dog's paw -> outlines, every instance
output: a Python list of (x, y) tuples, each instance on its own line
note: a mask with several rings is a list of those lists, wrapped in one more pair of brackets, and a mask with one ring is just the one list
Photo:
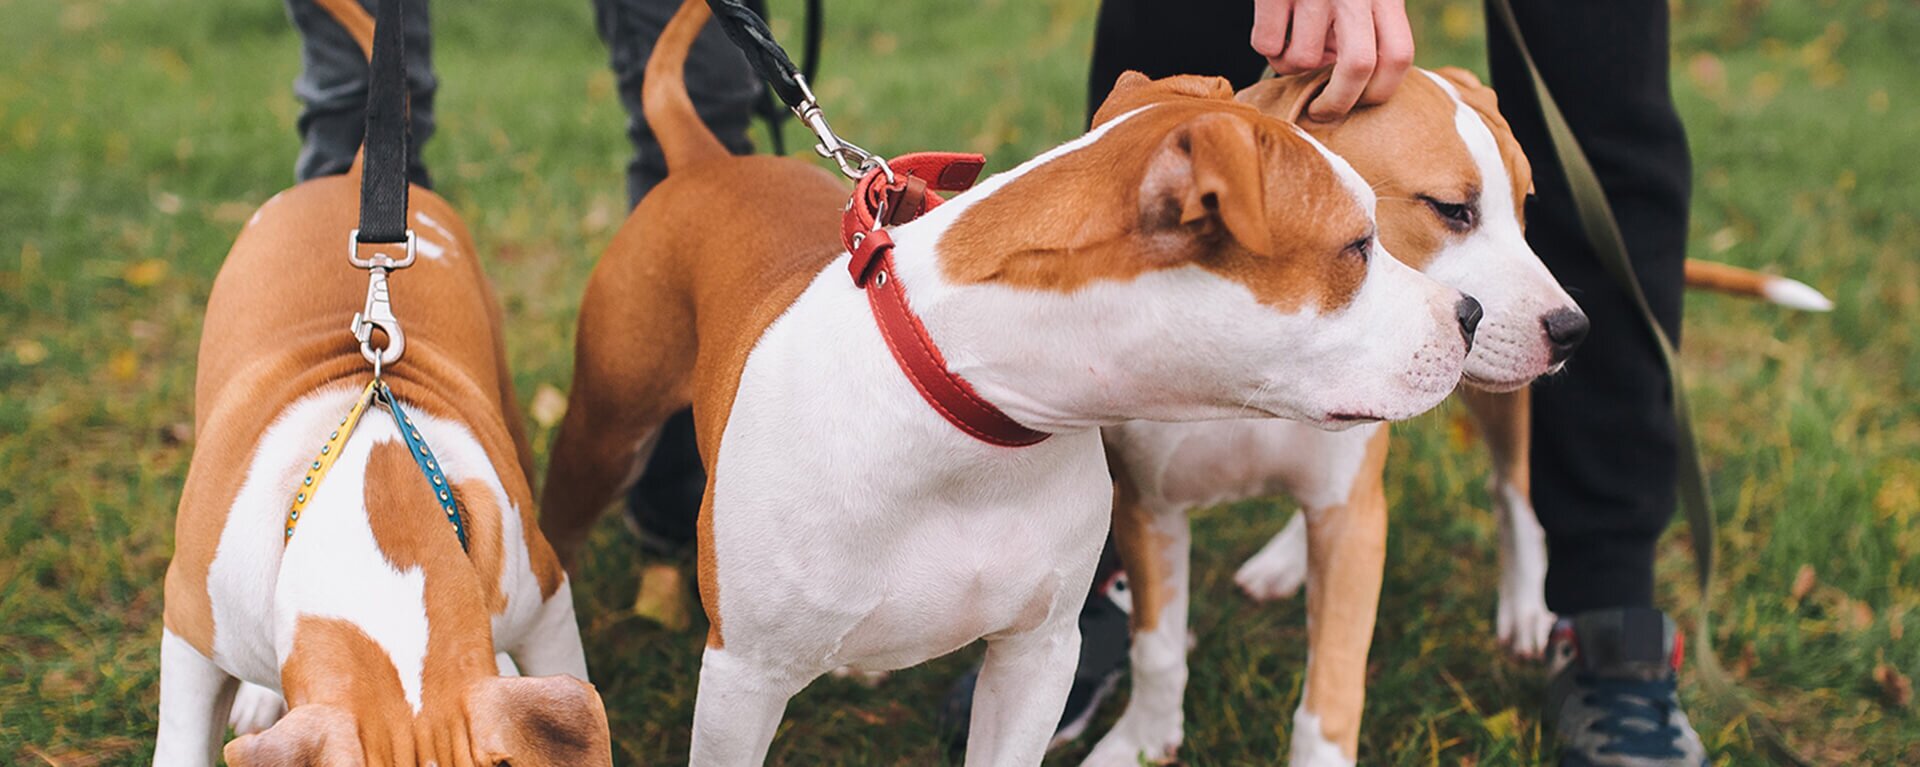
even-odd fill
[(1235, 581), (1244, 592), (1257, 601), (1265, 602), (1294, 597), (1305, 582), (1308, 572), (1307, 540), (1304, 518), (1296, 515), (1287, 528), (1273, 538), (1258, 552), (1247, 560), (1235, 574)]
[(1081, 763), (1082, 767), (1138, 767), (1142, 765), (1163, 765), (1175, 763), (1182, 738), (1181, 727), (1177, 720), (1170, 726), (1137, 726), (1123, 716)]
[(287, 711), (284, 701), (280, 695), (264, 687), (250, 683), (242, 683), (234, 698), (230, 711), (229, 724), (237, 735), (255, 734), (265, 731), (278, 721)]
[[(1524, 660), (1538, 660), (1543, 657), (1549, 637), (1558, 617), (1548, 609), (1536, 583), (1535, 588), (1500, 589), (1496, 620), (1497, 637), (1500, 645), (1513, 655)], [(1512, 593), (1531, 591), (1531, 594)]]

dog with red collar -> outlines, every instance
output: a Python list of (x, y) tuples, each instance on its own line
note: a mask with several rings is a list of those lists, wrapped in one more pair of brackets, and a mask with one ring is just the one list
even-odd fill
[[(662, 34), (646, 75), (645, 112), (666, 153), (670, 174), (636, 209), (595, 269), (582, 304), (570, 405), (554, 445), (541, 525), (564, 559), (577, 554), (594, 519), (636, 473), (667, 415), (691, 403), (709, 481), (699, 521), (698, 578), (709, 629), (695, 712), (691, 762), (700, 766), (761, 763), (791, 695), (831, 669), (900, 669), (987, 639), (966, 762), (975, 765), (1038, 765), (1069, 689), (1079, 639), (1074, 625), (1110, 521), (1112, 489), (1098, 427), (1144, 418), (1179, 421), (1261, 414), (1334, 428), (1413, 416), (1437, 404), (1456, 386), (1480, 310), (1471, 300), (1396, 261), (1377, 243), (1373, 193), (1344, 162), (1292, 126), (1236, 102), (1221, 79), (1127, 77), (1105, 106), (1099, 128), (940, 203), (925, 190), (965, 186), (979, 160), (920, 157), (865, 185), (848, 212), (845, 188), (822, 169), (789, 158), (731, 157), (695, 116), (680, 75), (688, 45), (708, 18), (706, 2), (689, 0)], [(841, 236), (846, 215), (900, 222), (904, 205), (919, 217), (879, 231), (858, 224)]]

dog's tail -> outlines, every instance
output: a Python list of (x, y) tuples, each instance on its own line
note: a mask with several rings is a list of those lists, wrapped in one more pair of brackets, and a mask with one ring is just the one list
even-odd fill
[(366, 57), (371, 58), (374, 23), (372, 16), (355, 0), (315, 0), (321, 7), (349, 32)]
[(658, 37), (646, 68), (642, 97), (644, 115), (663, 151), (670, 172), (718, 156), (730, 154), (697, 114), (687, 92), (683, 72), (688, 53), (696, 38), (712, 16), (706, 0), (686, 0)]
[(1696, 288), (1733, 295), (1759, 298), (1781, 306), (1805, 311), (1824, 312), (1833, 309), (1833, 302), (1819, 291), (1798, 280), (1780, 276), (1770, 275), (1717, 262), (1689, 259), (1685, 263), (1685, 283), (1690, 288)]

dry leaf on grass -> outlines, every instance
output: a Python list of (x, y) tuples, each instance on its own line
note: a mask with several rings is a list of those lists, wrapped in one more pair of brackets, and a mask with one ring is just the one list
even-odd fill
[(1817, 579), (1815, 569), (1809, 564), (1803, 564), (1797, 572), (1790, 591), (1790, 597), (1796, 604), (1804, 600), (1816, 584)]
[(543, 428), (551, 428), (559, 422), (567, 410), (567, 401), (565, 396), (556, 388), (548, 384), (542, 384), (537, 387), (530, 405), (530, 414), (536, 424)]
[(1911, 680), (1890, 664), (1880, 663), (1873, 669), (1873, 678), (1880, 691), (1883, 701), (1893, 708), (1904, 709), (1911, 703), (1913, 694)]

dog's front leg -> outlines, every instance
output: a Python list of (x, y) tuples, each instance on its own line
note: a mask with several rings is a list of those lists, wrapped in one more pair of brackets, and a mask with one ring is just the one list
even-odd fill
[(230, 706), (239, 682), (169, 629), (164, 629), (162, 639), (159, 725), (154, 756), (155, 767), (208, 766), (218, 763)]
[(1149, 511), (1123, 484), (1115, 499), (1114, 536), (1128, 576), (1132, 600), (1131, 691), (1124, 713), (1083, 762), (1083, 767), (1136, 767), (1143, 762), (1158, 764), (1173, 761), (1183, 737), (1183, 695), (1187, 680), (1188, 620), (1191, 525), (1185, 509)]
[(1530, 501), (1530, 393), (1526, 389), (1498, 395), (1463, 388), (1464, 399), (1479, 425), (1491, 454), (1494, 472), (1489, 485), (1498, 526), (1500, 571), (1496, 627), (1499, 642), (1520, 658), (1541, 658), (1556, 618), (1544, 600), (1547, 559), (1545, 536)]
[(763, 764), (789, 698), (812, 679), (795, 679), (791, 673), (759, 663), (739, 653), (711, 647), (704, 652), (696, 699), (690, 759), (690, 767), (749, 767)]
[(563, 580), (557, 589), (540, 608), (532, 624), (520, 640), (507, 649), (520, 674), (530, 676), (568, 675), (583, 681), (588, 681), (586, 661), (572, 601), (569, 581)]
[(1367, 656), (1375, 623), (1384, 567), (1387, 511), (1382, 475), (1387, 451), (1388, 429), (1381, 428), (1372, 437), (1344, 504), (1307, 509), (1309, 577), (1307, 582), (1309, 653), (1305, 690), (1294, 720), (1290, 763), (1295, 767), (1349, 766), (1355, 764), (1359, 727), (1364, 699)]
[(1079, 603), (1064, 611), (1065, 618), (1056, 617), (1029, 632), (990, 639), (974, 696), (965, 764), (969, 767), (1029, 767), (1040, 764), (1065, 707), (1079, 656), (1080, 637), (1076, 620)]

